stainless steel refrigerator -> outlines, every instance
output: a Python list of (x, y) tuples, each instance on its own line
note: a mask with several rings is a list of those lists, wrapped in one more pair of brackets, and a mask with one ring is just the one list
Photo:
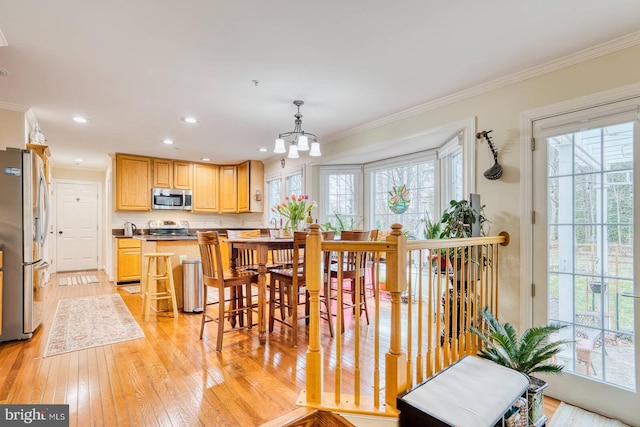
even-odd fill
[(41, 158), (35, 153), (29, 150), (8, 148), (0, 153), (0, 244), (4, 253), (4, 280), (2, 300), (2, 329), (0, 333), (0, 342), (5, 341), (30, 338), (42, 320), (42, 284), (35, 286), (34, 275), (48, 266), (43, 257), (43, 247), (47, 235), (48, 221), (48, 191)]

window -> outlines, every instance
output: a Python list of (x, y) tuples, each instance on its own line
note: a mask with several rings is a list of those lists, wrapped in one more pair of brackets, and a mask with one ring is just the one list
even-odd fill
[(437, 171), (437, 162), (436, 155), (432, 152), (416, 155), (404, 156), (390, 161), (378, 162), (370, 164), (365, 167), (370, 181), (369, 201), (371, 215), (370, 227), (382, 230), (390, 230), (392, 223), (400, 223), (410, 237), (422, 239), (423, 220), (427, 214), (433, 221), (436, 205)]
[(320, 172), (322, 193), (319, 205), (320, 210), (319, 215), (319, 219), (322, 224), (329, 222), (335, 227), (338, 221), (338, 217), (347, 224), (354, 224), (354, 227), (362, 227), (362, 192), (361, 188), (362, 174), (362, 166), (341, 166), (339, 167), (323, 167)]
[(460, 200), (466, 198), (463, 192), (464, 185), (463, 178), (463, 156), (461, 144), (463, 133), (457, 135), (438, 150), (438, 157), (440, 162), (442, 189), (441, 187), (442, 201), (442, 209), (444, 209), (450, 200)]
[[(454, 137), (444, 142), (439, 148), (426, 151), (420, 151), (386, 160), (357, 165), (326, 166), (320, 167), (320, 223), (331, 222), (334, 226), (336, 213), (348, 221), (355, 220), (354, 228), (367, 228), (388, 231), (393, 223), (403, 224), (403, 229), (411, 237), (422, 239), (426, 219), (436, 221), (440, 219), (442, 211), (452, 199), (458, 200), (468, 198), (474, 187), (475, 137), (473, 123), (458, 123), (452, 133)], [(409, 199), (405, 211), (400, 205), (403, 198)], [(426, 142), (424, 135), (420, 134), (415, 140), (422, 143)], [(401, 195), (404, 185), (405, 195)]]
[(267, 199), (268, 207), (268, 218), (269, 222), (275, 221), (279, 219), (279, 215), (271, 210), (273, 208), (280, 203), (281, 199), (281, 183), (282, 181), (280, 177), (272, 179), (266, 181), (268, 194), (268, 201)]
[(272, 209), (284, 200), (286, 196), (293, 194), (304, 194), (303, 181), (303, 169), (294, 169), (280, 174), (276, 174), (266, 177), (266, 181), (268, 198), (267, 202), (268, 210), (268, 220), (272, 223), (279, 220), (280, 216), (277, 212), (272, 212)]
[(302, 175), (302, 171), (297, 172), (297, 173), (290, 175), (286, 177), (286, 195), (294, 194), (298, 195), (303, 194)]

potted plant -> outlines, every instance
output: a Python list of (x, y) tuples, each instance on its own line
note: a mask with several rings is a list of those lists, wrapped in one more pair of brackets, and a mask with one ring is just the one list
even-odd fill
[(564, 326), (555, 324), (533, 327), (528, 329), (519, 337), (516, 328), (508, 323), (500, 323), (486, 307), (481, 312), (483, 323), (482, 330), (472, 326), (471, 330), (483, 341), (484, 347), (478, 351), (478, 356), (526, 374), (530, 379), (530, 385), (528, 391), (529, 415), (529, 426), (542, 426), (546, 421), (542, 408), (543, 398), (543, 390), (548, 386), (545, 381), (531, 375), (535, 373), (560, 374), (565, 366), (553, 363), (554, 358), (561, 350), (561, 346), (571, 342), (566, 340), (552, 339)]
[(320, 226), (323, 231), (334, 231), (338, 235), (345, 230), (351, 230), (355, 227), (356, 223), (356, 219), (350, 216), (347, 220), (340, 215), (341, 214), (335, 213), (335, 222), (328, 221)]

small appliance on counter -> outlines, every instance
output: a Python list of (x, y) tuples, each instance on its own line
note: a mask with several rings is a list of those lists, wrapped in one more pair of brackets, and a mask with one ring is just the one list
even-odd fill
[(130, 222), (125, 222), (124, 227), (124, 236), (126, 237), (130, 237), (134, 235), (136, 230), (137, 230), (137, 226), (134, 224)]
[(153, 236), (191, 236), (196, 235), (189, 233), (189, 225), (188, 221), (159, 220), (153, 220), (148, 222), (149, 234)]

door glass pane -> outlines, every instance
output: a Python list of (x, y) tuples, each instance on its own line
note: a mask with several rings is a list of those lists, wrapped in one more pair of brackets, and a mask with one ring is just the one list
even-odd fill
[(635, 367), (634, 344), (634, 313), (633, 300), (623, 296), (633, 292), (634, 267), (633, 262), (633, 122), (629, 122), (547, 138), (548, 252), (548, 321), (568, 325), (559, 333), (559, 338), (571, 340), (558, 357), (558, 362), (565, 365), (565, 371), (618, 386), (635, 390)]

